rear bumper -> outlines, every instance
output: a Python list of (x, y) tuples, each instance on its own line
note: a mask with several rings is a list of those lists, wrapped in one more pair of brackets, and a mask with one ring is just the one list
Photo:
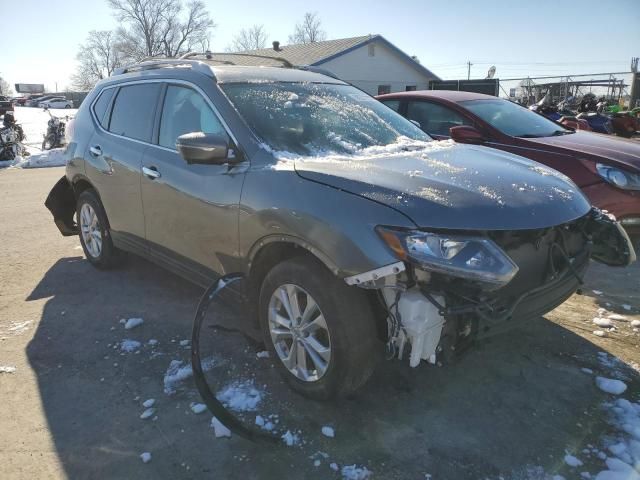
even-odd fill
[(73, 189), (67, 178), (63, 176), (54, 186), (48, 196), (45, 202), (45, 206), (49, 209), (53, 216), (54, 222), (63, 236), (72, 236), (78, 234), (78, 228), (74, 220), (74, 216), (76, 208), (76, 201)]

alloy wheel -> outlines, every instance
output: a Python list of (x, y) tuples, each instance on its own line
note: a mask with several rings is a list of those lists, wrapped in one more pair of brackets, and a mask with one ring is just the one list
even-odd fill
[(328, 328), (323, 314), (315, 300), (302, 288), (293, 284), (284, 284), (277, 288), (271, 296), (268, 309), (268, 318), (270, 335), (277, 355), (289, 372), (299, 379), (308, 382), (318, 381), (326, 372), (331, 360), (331, 342)]
[(97, 258), (100, 256), (102, 249), (102, 234), (98, 218), (95, 211), (92, 206), (85, 202), (80, 209), (80, 224), (82, 237), (87, 251), (93, 258)]

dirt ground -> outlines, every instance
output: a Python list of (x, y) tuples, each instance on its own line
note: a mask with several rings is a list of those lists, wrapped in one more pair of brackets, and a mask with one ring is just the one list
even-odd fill
[[(215, 439), (208, 412), (196, 416), (188, 406), (199, 399), (191, 378), (184, 381), (173, 395), (164, 394), (163, 378), (171, 360), (189, 361), (189, 349), (178, 342), (190, 337), (191, 321), (201, 290), (178, 277), (140, 259), (132, 258), (120, 269), (107, 272), (96, 271), (84, 259), (77, 238), (61, 238), (42, 202), (64, 169), (0, 170), (0, 365), (15, 365), (15, 373), (0, 373), (0, 479), (67, 478), (213, 478), (224, 479), (341, 478), (328, 464), (367, 466), (375, 479), (538, 479), (561, 473), (566, 479), (579, 478), (581, 471), (599, 472), (603, 466), (601, 460), (585, 458), (581, 470), (571, 469), (562, 461), (566, 452), (579, 452), (588, 444), (598, 445), (609, 427), (600, 405), (608, 398), (594, 386), (594, 377), (580, 370), (585, 367), (605, 376), (612, 376), (598, 352), (604, 351), (637, 369), (640, 362), (640, 335), (632, 330), (628, 321), (640, 318), (640, 263), (622, 271), (593, 265), (583, 291), (544, 318), (477, 346), (453, 365), (441, 368), (424, 365), (412, 370), (406, 361), (386, 361), (357, 398), (335, 404), (316, 404), (292, 394), (275, 375), (269, 359), (256, 359), (256, 347), (234, 333), (220, 336), (209, 346), (218, 360), (218, 379), (249, 378), (266, 393), (257, 411), (243, 417), (253, 422), (255, 414), (278, 414), (278, 427), (298, 434), (302, 444), (292, 447), (253, 444), (234, 435), (231, 439)], [(606, 338), (595, 337), (592, 320), (599, 308), (626, 316)], [(615, 367), (628, 383), (627, 398), (638, 399), (640, 384), (637, 373), (621, 363)], [(144, 343), (138, 353), (122, 353), (112, 347), (128, 337)], [(156, 398), (157, 419), (141, 420), (142, 400)], [(144, 325), (125, 332), (120, 318), (143, 317)], [(324, 424), (335, 427), (335, 439), (326, 438), (319, 432)], [(138, 455), (151, 451), (152, 461), (144, 465)], [(148, 339), (158, 339), (158, 346), (150, 347)]]

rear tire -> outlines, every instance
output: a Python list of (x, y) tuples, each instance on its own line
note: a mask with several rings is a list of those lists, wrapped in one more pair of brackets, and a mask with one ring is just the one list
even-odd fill
[[(373, 311), (364, 291), (347, 285), (343, 280), (336, 277), (317, 260), (307, 257), (298, 257), (276, 265), (265, 277), (260, 291), (259, 308), (259, 319), (264, 340), (280, 373), (291, 388), (304, 396), (318, 400), (324, 400), (351, 395), (368, 380), (383, 352), (382, 342), (378, 339)], [(289, 316), (295, 317), (296, 321), (290, 321)]]
[(122, 252), (115, 248), (112, 241), (108, 226), (108, 221), (101, 203), (94, 190), (89, 189), (82, 192), (78, 198), (76, 210), (80, 241), (87, 260), (93, 265), (98, 268), (103, 269), (113, 268), (119, 264), (122, 258)]

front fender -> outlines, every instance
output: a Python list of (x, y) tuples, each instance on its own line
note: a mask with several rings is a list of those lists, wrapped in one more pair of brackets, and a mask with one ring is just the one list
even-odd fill
[(333, 273), (342, 278), (369, 271), (398, 261), (374, 230), (377, 225), (393, 225), (406, 228), (416, 228), (415, 224), (407, 217), (394, 209), (368, 199), (322, 184), (301, 178), (292, 170), (279, 170), (266, 168), (249, 171), (245, 181), (239, 221), (240, 255), (250, 260), (266, 244), (275, 241), (284, 241), (299, 245), (318, 257)]

